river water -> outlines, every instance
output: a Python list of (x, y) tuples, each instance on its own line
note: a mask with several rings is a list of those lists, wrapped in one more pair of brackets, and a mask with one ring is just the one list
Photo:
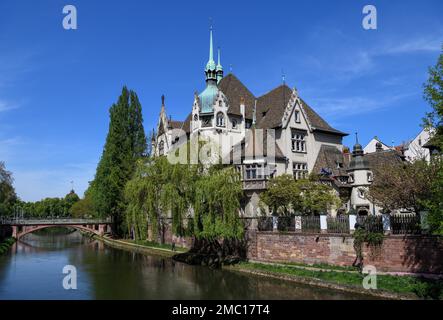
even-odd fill
[[(152, 255), (144, 255), (112, 248), (98, 241), (83, 237), (78, 231), (68, 234), (50, 235), (28, 234), (15, 244), (7, 254), (0, 256), (0, 299), (206, 299), (365, 299), (369, 297), (302, 285), (289, 282), (244, 274), (223, 270), (211, 270), (205, 267), (193, 266), (175, 262), (171, 259)], [(64, 290), (63, 279), (68, 275), (63, 273), (63, 268), (67, 265), (75, 266), (77, 281), (77, 289)]]

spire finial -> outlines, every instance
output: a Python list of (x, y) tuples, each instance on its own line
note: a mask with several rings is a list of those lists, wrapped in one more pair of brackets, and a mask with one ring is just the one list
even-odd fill
[(221, 54), (220, 47), (218, 47), (218, 63), (217, 67), (221, 67)]
[(165, 97), (164, 93), (161, 97), (162, 106), (166, 105), (165, 104)]
[(209, 61), (214, 61), (213, 58), (213, 33), (212, 20), (211, 18), (210, 33), (210, 46), (209, 57)]
[(359, 144), (358, 137), (358, 132), (355, 132), (356, 142), (356, 144)]
[(256, 112), (257, 100), (255, 100), (253, 111), (253, 119), (252, 124), (255, 128), (256, 122)]
[(284, 86), (285, 84), (285, 74), (283, 68), (281, 71), (282, 75), (282, 80)]

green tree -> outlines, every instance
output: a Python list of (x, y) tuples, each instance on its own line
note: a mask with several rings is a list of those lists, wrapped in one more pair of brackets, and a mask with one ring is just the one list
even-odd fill
[(431, 112), (427, 113), (424, 119), (424, 123), (425, 127), (430, 127), (436, 129), (435, 134), (432, 140), (433, 144), (434, 144), (440, 147), (440, 150), (443, 150), (443, 53), (441, 53), (435, 66), (429, 68), (429, 77), (427, 81), (424, 85), (424, 96), (425, 100), (429, 103), (432, 108)]
[(11, 215), (13, 211), (13, 207), (16, 201), (17, 201), (17, 197), (13, 185), (13, 180), (11, 172), (6, 170), (4, 162), (0, 162), (0, 216)]
[(443, 159), (439, 157), (434, 157), (429, 165), (432, 169), (433, 174), (432, 179), (430, 185), (429, 196), (423, 202), (424, 209), (428, 211), (427, 220), (430, 230), (434, 234), (443, 235)]
[[(440, 53), (436, 66), (429, 68), (429, 77), (424, 86), (424, 96), (426, 100), (432, 108), (432, 111), (426, 114), (424, 121), (424, 126), (435, 128), (435, 134), (432, 140), (432, 144), (437, 146), (443, 152), (443, 53)], [(425, 206), (428, 211), (428, 223), (433, 233), (443, 235), (443, 169), (441, 157), (434, 157), (431, 161), (435, 167), (440, 168), (433, 177), (430, 189), (430, 194), (428, 198), (425, 202)]]
[(69, 210), (76, 202), (78, 202), (80, 200), (79, 196), (76, 194), (74, 190), (72, 190), (65, 196), (64, 200)]
[(110, 108), (110, 125), (103, 152), (97, 168), (94, 180), (91, 182), (89, 190), (96, 214), (101, 217), (112, 216), (115, 224), (114, 227), (116, 233), (121, 233), (122, 215), (126, 208), (124, 197), (124, 189), (127, 182), (132, 176), (135, 170), (136, 161), (145, 155), (146, 149), (146, 139), (143, 127), (143, 121), (140, 102), (135, 92), (129, 90), (124, 86), (117, 103)]
[(409, 209), (417, 213), (424, 209), (431, 195), (431, 190), (433, 182), (440, 168), (435, 161), (428, 164), (425, 160), (417, 160), (412, 163), (404, 162), (390, 163), (375, 169), (374, 176), (374, 180), (368, 192), (368, 198), (387, 212), (400, 208)]
[(309, 215), (316, 214), (325, 213), (331, 209), (340, 207), (341, 201), (339, 197), (335, 192), (332, 187), (327, 185), (323, 184), (316, 180), (307, 180), (297, 180), (296, 183), (298, 189), (301, 190), (300, 199), (301, 197), (301, 211), (305, 214)]
[(70, 207), (69, 212), (72, 217), (77, 218), (90, 218), (93, 213), (93, 209), (94, 211), (92, 200), (90, 196), (86, 195), (85, 196), (85, 197), (76, 202)]
[(268, 184), (268, 189), (260, 195), (261, 202), (267, 206), (272, 213), (281, 216), (286, 216), (298, 213), (309, 215), (323, 213), (334, 207), (339, 207), (341, 202), (339, 197), (335, 194), (333, 188), (321, 183), (313, 177), (310, 179), (295, 180), (291, 175), (282, 175), (270, 180)]
[(283, 216), (287, 216), (301, 209), (301, 191), (291, 175), (281, 175), (270, 180), (267, 186), (267, 190), (260, 195), (260, 199), (263, 204), (266, 205), (273, 214)]
[(238, 211), (242, 194), (241, 182), (238, 172), (232, 167), (211, 167), (204, 169), (198, 165), (170, 164), (165, 156), (140, 161), (134, 176), (127, 184), (125, 193), (128, 204), (126, 212), (126, 224), (129, 232), (133, 231), (136, 239), (144, 239), (147, 233), (146, 228), (148, 224), (153, 227), (152, 231), (154, 235), (162, 241), (162, 219), (170, 216), (172, 220), (173, 232), (177, 235), (192, 235), (199, 239), (205, 239), (211, 242), (215, 242), (219, 239), (239, 239), (244, 232), (238, 217)]

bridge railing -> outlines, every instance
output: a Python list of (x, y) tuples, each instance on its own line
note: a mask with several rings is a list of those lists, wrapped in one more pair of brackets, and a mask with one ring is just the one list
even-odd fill
[(43, 225), (43, 224), (47, 225), (70, 224), (102, 224), (106, 223), (107, 224), (112, 223), (112, 218), (100, 219), (93, 219), (71, 218), (62, 218), (46, 219), (24, 218), (26, 219), (20, 218), (16, 218), (0, 217), (0, 225), (32, 225), (36, 224)]

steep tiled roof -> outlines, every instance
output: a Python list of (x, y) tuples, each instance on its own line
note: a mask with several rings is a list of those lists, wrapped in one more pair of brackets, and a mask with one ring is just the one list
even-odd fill
[[(287, 85), (281, 85), (260, 97), (256, 98), (236, 76), (230, 73), (220, 81), (218, 88), (224, 93), (228, 100), (229, 106), (229, 112), (227, 113), (240, 116), (240, 105), (242, 97), (245, 102), (245, 115), (247, 119), (252, 119), (253, 109), (256, 100), (257, 102), (257, 128), (275, 128), (281, 126), (281, 122), (285, 109), (292, 94), (292, 90)], [(307, 104), (300, 98), (303, 108), (310, 124), (313, 130), (322, 131), (334, 134), (343, 135), (347, 134), (333, 128)], [(189, 133), (190, 129), (191, 113), (182, 124), (182, 129)]]
[(404, 157), (399, 151), (389, 149), (391, 150), (383, 150), (365, 154), (366, 155), (364, 157), (368, 160), (371, 170), (376, 171), (378, 167), (379, 168), (391, 163), (400, 163), (403, 161)]
[(190, 124), (192, 117), (192, 111), (187, 117), (183, 123), (182, 127), (180, 128), (187, 133), (190, 133)]
[(321, 173), (322, 169), (326, 169), (331, 171), (333, 176), (342, 176), (347, 175), (346, 169), (348, 168), (349, 162), (349, 157), (344, 155), (339, 149), (333, 146), (326, 145), (322, 145), (320, 149), (312, 172), (319, 174)]
[(288, 102), (291, 96), (292, 92), (290, 88), (285, 85), (282, 85), (265, 94), (258, 98), (257, 105), (257, 124), (258, 128), (274, 128), (280, 126), (283, 115)]
[(246, 88), (240, 80), (231, 73), (222, 79), (218, 86), (220, 90), (224, 93), (228, 100), (230, 108), (229, 107), (228, 113), (240, 116), (240, 106), (241, 98), (243, 97), (245, 101), (245, 115), (247, 119), (252, 119), (252, 116), (255, 99), (254, 95)]
[[(314, 173), (319, 174), (321, 173), (322, 169), (327, 169), (331, 171), (333, 176), (342, 176), (347, 175), (347, 169), (349, 169), (349, 163), (352, 156), (349, 154), (343, 154), (340, 150), (335, 147), (326, 145), (322, 145), (319, 151), (313, 170)], [(377, 169), (393, 163), (401, 163), (405, 157), (401, 153), (395, 150), (383, 150), (365, 154), (363, 158), (368, 161), (370, 169), (376, 174)], [(342, 163), (343, 167), (339, 169), (338, 163)]]
[[(281, 121), (287, 105), (292, 94), (292, 90), (286, 85), (282, 85), (258, 98), (257, 105), (257, 122), (259, 128), (274, 128), (281, 125)], [(301, 99), (300, 99), (307, 118), (313, 130), (318, 130), (340, 135), (347, 135), (347, 134), (333, 128), (308, 105)]]
[(168, 123), (168, 128), (174, 129), (178, 129), (182, 127), (183, 126), (183, 122), (181, 121), (169, 120)]

